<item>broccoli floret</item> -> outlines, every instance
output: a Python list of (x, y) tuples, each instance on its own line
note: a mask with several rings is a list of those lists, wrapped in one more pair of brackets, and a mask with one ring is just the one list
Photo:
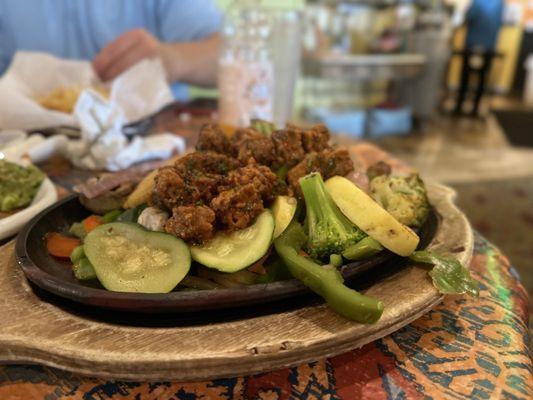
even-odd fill
[(406, 177), (383, 175), (375, 176), (369, 183), (370, 193), (374, 200), (376, 201), (399, 221), (405, 225), (416, 228), (421, 227), (427, 218), (430, 208), (426, 190), (424, 183), (418, 174), (412, 174)]
[(365, 233), (349, 221), (342, 213), (336, 205), (327, 190), (320, 174), (315, 172), (301, 178), (299, 182), (305, 200), (306, 208), (306, 224), (308, 232), (308, 239), (306, 249), (311, 257), (318, 259), (324, 259), (328, 257), (332, 254), (340, 254), (348, 247), (358, 242), (366, 236)]

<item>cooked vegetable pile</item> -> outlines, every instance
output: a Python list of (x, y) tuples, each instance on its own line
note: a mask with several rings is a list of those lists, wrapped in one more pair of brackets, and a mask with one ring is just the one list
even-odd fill
[(370, 192), (366, 192), (344, 176), (354, 169), (348, 152), (330, 146), (328, 129), (320, 125), (307, 130), (292, 126), (277, 131), (271, 123), (256, 121), (252, 127), (237, 131), (229, 140), (217, 126), (209, 125), (202, 130), (196, 151), (147, 175), (126, 200), (122, 208), (111, 210), (102, 215), (94, 214), (72, 225), (68, 234), (51, 233), (46, 237), (48, 252), (54, 256), (72, 259), (74, 276), (81, 280), (98, 279), (107, 290), (126, 292), (165, 293), (174, 290), (212, 290), (296, 278), (324, 299), (332, 309), (347, 318), (363, 323), (372, 323), (378, 321), (385, 307), (382, 302), (359, 293), (345, 285), (339, 268), (347, 260), (362, 260), (386, 250), (419, 263), (433, 265), (429, 273), (436, 287), (443, 293), (466, 293), (477, 296), (477, 284), (457, 260), (425, 251), (416, 251), (420, 238), (411, 228), (420, 228), (427, 218), (430, 208), (423, 181), (416, 175), (395, 177), (385, 163), (368, 169)]
[(9, 212), (29, 205), (37, 193), (44, 178), (44, 174), (34, 166), (23, 166), (4, 160), (0, 160), (0, 212)]

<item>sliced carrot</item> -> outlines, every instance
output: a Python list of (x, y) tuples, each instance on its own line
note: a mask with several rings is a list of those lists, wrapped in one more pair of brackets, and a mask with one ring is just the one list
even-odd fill
[(86, 233), (88, 233), (96, 228), (101, 225), (102, 225), (102, 217), (101, 217), (97, 215), (92, 215), (83, 220), (82, 223)]
[(65, 258), (69, 258), (72, 252), (77, 246), (81, 244), (81, 240), (80, 239), (54, 232), (46, 234), (45, 238), (47, 247), (48, 253), (56, 257)]

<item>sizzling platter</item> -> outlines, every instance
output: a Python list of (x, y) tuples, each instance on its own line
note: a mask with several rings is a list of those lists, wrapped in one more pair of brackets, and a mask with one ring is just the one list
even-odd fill
[[(376, 323), (383, 313), (384, 303), (378, 298), (369, 297), (347, 285), (348, 281), (376, 266), (381, 266), (386, 276), (390, 269), (381, 265), (399, 255), (397, 263), (412, 261), (425, 265), (436, 288), (443, 293), (478, 293), (477, 284), (466, 269), (455, 257), (424, 250), (437, 228), (425, 184), (417, 173), (395, 174), (389, 164), (380, 162), (369, 167), (358, 180), (353, 177), (355, 166), (349, 150), (332, 144), (328, 129), (323, 124), (304, 129), (293, 125), (280, 129), (265, 121), (256, 121), (248, 128), (238, 130), (229, 137), (218, 125), (205, 125), (200, 132), (196, 150), (155, 169), (144, 177), (138, 173), (133, 183), (131, 174), (102, 176), (77, 189), (79, 196), (68, 198), (44, 211), (30, 223), (19, 237), (16, 250), (19, 263), (30, 281), (51, 293), (92, 306), (139, 312), (189, 312), (274, 302), (306, 292), (306, 287), (322, 297), (333, 310), (346, 318), (362, 323)], [(112, 183), (111, 195), (107, 195), (105, 182)]]

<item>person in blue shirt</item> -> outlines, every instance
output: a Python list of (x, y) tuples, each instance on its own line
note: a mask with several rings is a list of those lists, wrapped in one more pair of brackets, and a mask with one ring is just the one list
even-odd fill
[(478, 76), (473, 102), (472, 115), (477, 115), (481, 99), (484, 92), (487, 78), (494, 57), (498, 34), (503, 22), (503, 9), (504, 5), (503, 0), (472, 0), (469, 8), (466, 14), (466, 19), (467, 33), (463, 55), (463, 62), (459, 92), (455, 110), (455, 114), (461, 114), (464, 102), (469, 88), (470, 76), (475, 72)]
[(62, 58), (91, 60), (95, 72), (104, 81), (111, 80), (142, 59), (160, 57), (165, 67), (170, 83), (183, 82), (197, 85), (210, 86), (216, 82), (216, 71), (218, 51), (220, 40), (218, 33), (221, 23), (221, 13), (211, 0), (0, 0), (0, 75), (7, 69), (15, 52), (19, 50), (47, 52)]

